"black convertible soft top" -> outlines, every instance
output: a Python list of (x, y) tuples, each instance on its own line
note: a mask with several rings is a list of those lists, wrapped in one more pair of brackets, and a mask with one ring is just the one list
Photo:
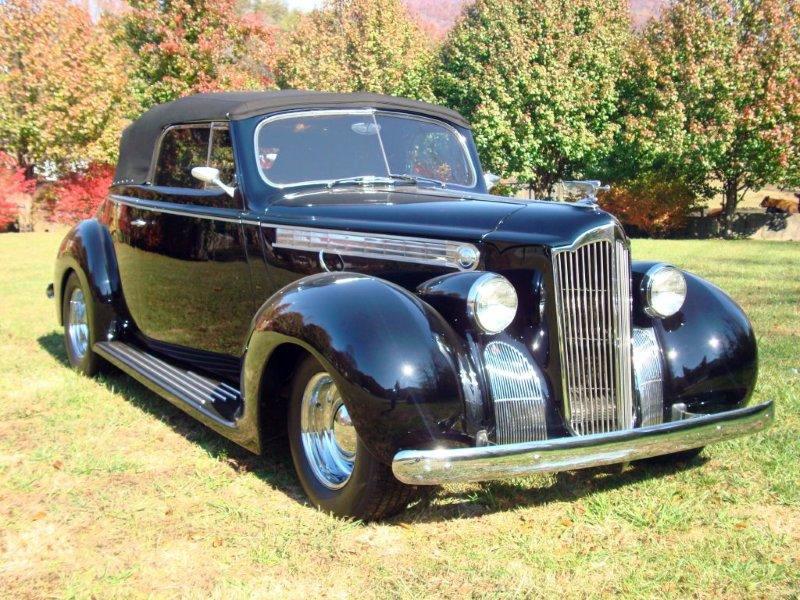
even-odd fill
[(447, 108), (419, 101), (371, 93), (332, 93), (296, 90), (275, 91), (203, 93), (190, 96), (153, 107), (124, 130), (120, 144), (119, 158), (115, 176), (115, 183), (130, 183), (141, 184), (147, 181), (154, 148), (163, 129), (171, 125), (196, 122), (239, 120), (284, 110), (362, 107), (407, 111), (442, 119), (463, 127), (469, 127), (468, 123), (459, 113)]

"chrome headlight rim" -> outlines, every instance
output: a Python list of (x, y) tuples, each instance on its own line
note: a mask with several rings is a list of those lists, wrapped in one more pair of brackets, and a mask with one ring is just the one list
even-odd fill
[[(687, 292), (686, 278), (682, 270), (668, 263), (657, 263), (647, 270), (643, 278), (641, 287), (644, 312), (649, 316), (662, 319), (668, 318), (678, 313), (685, 303)], [(658, 293), (658, 290), (654, 290), (654, 286), (658, 283), (659, 277), (663, 277), (664, 274), (674, 274), (679, 276), (682, 283), (682, 287), (681, 291), (682, 295), (680, 302), (667, 309), (657, 306), (657, 302), (654, 301), (654, 293)]]
[[(497, 273), (493, 273), (489, 272), (482, 275), (475, 280), (470, 287), (467, 298), (467, 310), (469, 318), (481, 332), (492, 335), (498, 334), (505, 330), (513, 321), (516, 317), (519, 302), (516, 290), (508, 279)], [(499, 283), (503, 285), (507, 285), (509, 289), (513, 294), (513, 307), (509, 306), (508, 308), (511, 314), (510, 318), (506, 317), (499, 322), (492, 325), (488, 323), (486, 319), (481, 317), (480, 296), (482, 292), (485, 293), (486, 287), (492, 283)]]

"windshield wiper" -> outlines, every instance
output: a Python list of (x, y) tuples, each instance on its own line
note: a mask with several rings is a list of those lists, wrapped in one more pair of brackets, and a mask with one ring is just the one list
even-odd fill
[(420, 183), (425, 183), (432, 184), (438, 187), (445, 187), (445, 182), (434, 179), (421, 176), (416, 176), (404, 174), (391, 174), (388, 176), (377, 176), (369, 175), (341, 178), (332, 180), (327, 183), (327, 187), (331, 188), (337, 185), (345, 185), (349, 184), (356, 185), (365, 185), (384, 184), (395, 185), (401, 182), (408, 185), (417, 185)]
[(444, 181), (442, 181), (422, 176), (418, 176), (405, 174), (395, 174), (393, 173), (389, 175), (392, 178), (410, 182), (414, 184), (425, 183), (433, 184), (433, 185), (444, 188), (446, 184)]
[(366, 175), (364, 176), (358, 176), (335, 179), (328, 182), (327, 187), (331, 188), (337, 185), (343, 185), (347, 184), (360, 185), (385, 184), (391, 184), (395, 183), (395, 179), (392, 177)]

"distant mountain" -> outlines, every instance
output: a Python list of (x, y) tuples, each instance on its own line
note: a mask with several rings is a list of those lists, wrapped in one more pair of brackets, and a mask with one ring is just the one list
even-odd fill
[[(469, 0), (404, 0), (411, 13), (416, 16), (424, 28), (434, 37), (438, 39), (442, 38), (452, 26), (460, 14), (462, 6)], [(657, 15), (668, 0), (630, 0), (632, 17), (635, 27), (641, 27), (648, 19)]]

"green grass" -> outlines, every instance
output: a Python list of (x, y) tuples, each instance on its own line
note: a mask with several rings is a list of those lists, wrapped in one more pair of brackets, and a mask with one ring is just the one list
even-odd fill
[(113, 373), (88, 380), (68, 370), (53, 306), (44, 296), (60, 234), (11, 234), (0, 236), (0, 524), (0, 597), (223, 597), (284, 596), (383, 597), (548, 596), (795, 597), (800, 589), (800, 286), (800, 244), (741, 241), (634, 241), (634, 257), (664, 259), (703, 275), (731, 293), (752, 318), (759, 339), (761, 370), (754, 402), (773, 399), (778, 403), (777, 425), (767, 433), (710, 447), (702, 460), (673, 467), (631, 467), (540, 476), (481, 485), (447, 486), (427, 505), (415, 507), (388, 523), (366, 525), (333, 518), (306, 506), (286, 453), (277, 448), (266, 458), (255, 457), (210, 432), (129, 378)]

